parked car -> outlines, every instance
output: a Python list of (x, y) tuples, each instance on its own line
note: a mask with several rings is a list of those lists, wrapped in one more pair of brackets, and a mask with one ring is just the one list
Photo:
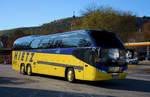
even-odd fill
[(127, 58), (127, 63), (130, 64), (138, 64), (139, 62), (140, 61), (134, 58)]

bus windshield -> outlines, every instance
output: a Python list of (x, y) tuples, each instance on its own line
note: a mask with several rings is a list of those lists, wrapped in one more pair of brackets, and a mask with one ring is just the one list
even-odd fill
[(121, 41), (114, 33), (105, 31), (91, 31), (91, 35), (97, 47), (98, 46), (105, 48), (117, 48), (124, 49), (124, 47)]

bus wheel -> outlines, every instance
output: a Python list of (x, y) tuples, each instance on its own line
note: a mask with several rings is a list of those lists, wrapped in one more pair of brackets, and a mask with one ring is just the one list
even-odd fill
[(69, 82), (74, 82), (75, 80), (75, 76), (74, 69), (72, 68), (68, 68), (67, 72), (66, 77)]
[(31, 65), (27, 65), (27, 70), (26, 68), (27, 72), (27, 75), (31, 76), (32, 74), (32, 70)]
[(25, 74), (25, 66), (22, 64), (21, 63), (20, 70), (20, 74), (24, 74), (23, 75)]

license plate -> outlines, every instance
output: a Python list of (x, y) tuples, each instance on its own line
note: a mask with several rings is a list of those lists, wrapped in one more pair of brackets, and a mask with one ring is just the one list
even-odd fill
[(119, 78), (119, 74), (117, 73), (113, 73), (112, 76), (112, 78), (116, 79)]
[(119, 67), (110, 67), (109, 70), (109, 72), (120, 72), (121, 70), (121, 68)]

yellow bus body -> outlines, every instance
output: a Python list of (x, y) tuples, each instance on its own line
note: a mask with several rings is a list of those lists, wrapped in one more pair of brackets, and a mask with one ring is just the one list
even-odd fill
[[(20, 71), (20, 68), (21, 64), (24, 64), (26, 68), (28, 64), (30, 64), (32, 68), (32, 73), (43, 74), (48, 75), (61, 77), (65, 77), (66, 68), (71, 67), (73, 67), (75, 72), (75, 79), (82, 80), (94, 81), (105, 80), (112, 80), (117, 78), (115, 78), (112, 77), (113, 74), (115, 75), (115, 73), (107, 73), (100, 72), (94, 67), (86, 63), (71, 55), (59, 54), (41, 53), (35, 52), (17, 51), (13, 51), (12, 54), (12, 69), (19, 71)], [(126, 77), (127, 73), (125, 72), (121, 73), (119, 73), (119, 77), (118, 75), (117, 79), (123, 79)]]

